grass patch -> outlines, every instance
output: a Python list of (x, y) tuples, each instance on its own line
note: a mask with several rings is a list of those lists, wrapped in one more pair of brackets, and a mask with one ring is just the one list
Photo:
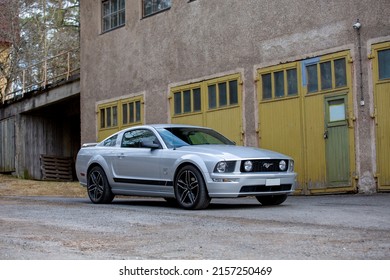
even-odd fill
[(87, 197), (86, 189), (77, 182), (44, 181), (21, 179), (17, 178), (13, 176), (9, 175), (0, 174), (0, 196), (51, 196), (74, 197)]

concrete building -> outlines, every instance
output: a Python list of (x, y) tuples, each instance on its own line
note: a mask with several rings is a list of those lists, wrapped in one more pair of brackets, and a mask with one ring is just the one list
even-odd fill
[(82, 0), (81, 5), (81, 77), (80, 83), (81, 142), (90, 142), (101, 140), (115, 131), (134, 125), (148, 123), (183, 123), (209, 126), (223, 133), (239, 144), (268, 148), (294, 156), (299, 184), (298, 194), (355, 192), (369, 193), (390, 190), (390, 167), (388, 159), (390, 152), (390, 18), (390, 4), (389, 0), (361, 1), (354, 0), (334, 1), (281, 0), (277, 1), (247, 0)]

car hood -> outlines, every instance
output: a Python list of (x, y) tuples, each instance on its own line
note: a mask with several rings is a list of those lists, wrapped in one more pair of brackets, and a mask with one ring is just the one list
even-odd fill
[(204, 154), (212, 155), (221, 157), (225, 160), (235, 160), (244, 158), (247, 159), (260, 159), (258, 158), (267, 159), (275, 158), (278, 159), (290, 159), (290, 157), (273, 151), (252, 147), (241, 146), (227, 145), (193, 145), (189, 146), (182, 146), (176, 150), (183, 151)]

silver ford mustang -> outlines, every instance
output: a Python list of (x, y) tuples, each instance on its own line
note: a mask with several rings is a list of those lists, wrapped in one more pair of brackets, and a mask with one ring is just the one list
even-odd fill
[(174, 203), (185, 209), (203, 209), (208, 206), (212, 198), (227, 198), (253, 196), (263, 205), (277, 205), (283, 203), (286, 199), (295, 189), (296, 175), (294, 171), (294, 162), (290, 157), (272, 151), (250, 147), (236, 146), (235, 143), (210, 128), (185, 125), (159, 124), (157, 125), (147, 125), (128, 128), (116, 133), (99, 143), (84, 144), (77, 155), (76, 166), (76, 172), (80, 183), (87, 188), (88, 196), (93, 203), (109, 203), (113, 200), (115, 195), (154, 196), (163, 197), (169, 202)]

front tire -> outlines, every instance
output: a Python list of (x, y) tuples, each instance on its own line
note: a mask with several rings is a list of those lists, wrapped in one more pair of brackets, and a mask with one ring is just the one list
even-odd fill
[(272, 195), (270, 196), (256, 196), (256, 199), (264, 206), (275, 205), (279, 205), (283, 203), (287, 198), (287, 195)]
[(99, 166), (94, 166), (88, 174), (87, 187), (87, 192), (90, 199), (93, 203), (98, 204), (104, 204), (112, 202), (115, 196), (112, 192), (106, 176), (104, 170)]
[(208, 195), (204, 181), (202, 176), (199, 170), (193, 166), (188, 165), (181, 168), (177, 174), (174, 185), (174, 190), (176, 199), (179, 206), (185, 209), (190, 209), (197, 210), (207, 208), (211, 200)]

